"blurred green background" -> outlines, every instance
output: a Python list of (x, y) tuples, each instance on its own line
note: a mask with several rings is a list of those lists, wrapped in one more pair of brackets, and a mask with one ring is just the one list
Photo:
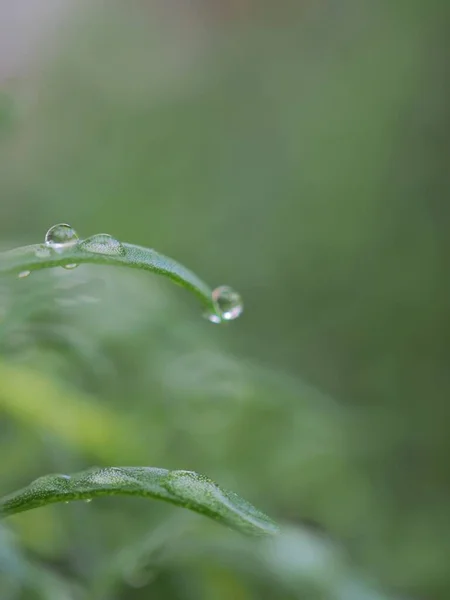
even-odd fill
[[(191, 295), (156, 276), (119, 269), (89, 266), (36, 273), (24, 280), (0, 279), (0, 494), (5, 494), (48, 472), (73, 472), (94, 465), (145, 465), (200, 471), (249, 500), (283, 524), (283, 534), (275, 540), (252, 541), (188, 511), (143, 500), (116, 498), (52, 506), (13, 517), (0, 525), (0, 600), (45, 599), (291, 600), (447, 600), (450, 596), (449, 368), (450, 338), (448, 265), (450, 104), (448, 36), (450, 6), (440, 0), (369, 1), (131, 0), (66, 7), (46, 30), (46, 17), (35, 24), (43, 32), (17, 69), (6, 68), (15, 51), (4, 43), (0, 78), (0, 239), (3, 248), (41, 241), (50, 225), (68, 221), (82, 237), (101, 232), (154, 248), (181, 261), (212, 285), (230, 284), (242, 293), (246, 310), (240, 320), (223, 327), (206, 322)], [(14, 3), (0, 2), (0, 20)], [(29, 33), (17, 26), (15, 44)]]

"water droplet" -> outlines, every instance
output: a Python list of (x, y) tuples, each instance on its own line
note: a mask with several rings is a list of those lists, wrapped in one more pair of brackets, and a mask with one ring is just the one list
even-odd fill
[(217, 324), (218, 324), (222, 323), (222, 319), (218, 314), (210, 312), (206, 312), (204, 316), (211, 322)]
[(239, 317), (243, 311), (243, 303), (240, 294), (228, 286), (220, 286), (212, 291), (212, 298), (216, 308), (216, 313), (208, 313), (207, 318), (214, 323), (220, 323), (223, 321), (233, 320)]
[(18, 275), (18, 278), (25, 278), (29, 276), (31, 272), (32, 271), (27, 270), (23, 270), (25, 271), (21, 271)]
[(75, 245), (78, 241), (78, 235), (74, 229), (68, 224), (61, 223), (53, 226), (47, 231), (45, 238), (45, 245), (57, 251), (63, 250), (65, 248)]
[(80, 247), (84, 250), (94, 253), (107, 255), (122, 256), (125, 254), (125, 250), (120, 242), (109, 234), (96, 234), (84, 240), (80, 243)]
[(65, 501), (64, 504), (69, 504), (69, 501)]
[(83, 501), (86, 503), (90, 503), (92, 500), (92, 498), (88, 498)]
[(74, 263), (69, 263), (71, 264), (63, 265), (63, 269), (64, 268), (68, 270), (76, 268), (78, 265)]

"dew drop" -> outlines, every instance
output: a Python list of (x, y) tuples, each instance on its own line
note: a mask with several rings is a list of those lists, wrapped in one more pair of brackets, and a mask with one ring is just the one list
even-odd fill
[(88, 498), (83, 501), (86, 503), (90, 503), (92, 500), (92, 498)]
[(76, 268), (78, 265), (74, 263), (69, 263), (71, 264), (63, 265), (63, 268), (68, 269), (66, 270), (70, 270)]
[(96, 234), (84, 240), (80, 243), (80, 247), (84, 250), (93, 253), (116, 256), (122, 256), (125, 254), (125, 250), (122, 244), (115, 238), (108, 234)]
[(27, 270), (23, 270), (25, 271), (21, 271), (18, 275), (18, 278), (25, 278), (29, 276), (31, 272), (32, 271)]
[(218, 314), (210, 312), (206, 312), (204, 315), (209, 321), (213, 323), (218, 324), (222, 323), (222, 319)]
[(60, 251), (68, 247), (75, 245), (78, 241), (78, 235), (74, 229), (68, 224), (61, 223), (53, 226), (48, 230), (45, 236), (45, 245), (55, 250)]
[(228, 286), (220, 286), (212, 291), (212, 299), (216, 307), (216, 313), (208, 313), (207, 318), (214, 323), (220, 323), (223, 321), (233, 320), (239, 317), (243, 311), (243, 303), (240, 294)]

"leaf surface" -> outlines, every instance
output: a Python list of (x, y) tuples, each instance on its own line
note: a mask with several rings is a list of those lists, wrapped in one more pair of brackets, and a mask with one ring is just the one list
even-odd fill
[(121, 266), (145, 270), (168, 277), (169, 279), (194, 293), (210, 313), (217, 314), (217, 309), (212, 297), (212, 289), (190, 270), (174, 260), (152, 249), (128, 243), (120, 243), (121, 253), (110, 254), (90, 251), (83, 246), (83, 239), (80, 242), (66, 248), (62, 251), (56, 251), (41, 244), (20, 247), (0, 254), (0, 274), (10, 273), (15, 274), (26, 273), (48, 268), (87, 263)]
[(271, 519), (236, 494), (221, 488), (207, 477), (191, 471), (178, 470), (170, 471), (161, 468), (141, 467), (116, 467), (100, 468), (96, 467), (73, 475), (54, 474), (40, 477), (26, 487), (0, 499), (0, 516), (3, 517), (58, 502), (66, 502), (80, 500), (91, 500), (100, 496), (119, 495), (130, 495), (163, 500), (205, 515), (241, 532), (253, 535), (268, 535), (277, 533), (278, 527)]

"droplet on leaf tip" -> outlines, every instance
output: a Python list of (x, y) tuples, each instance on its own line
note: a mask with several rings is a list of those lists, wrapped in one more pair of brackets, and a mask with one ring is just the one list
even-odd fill
[(222, 319), (218, 314), (210, 312), (206, 312), (204, 316), (211, 322), (216, 324), (220, 324), (222, 321)]
[(228, 286), (219, 286), (212, 291), (212, 299), (216, 308), (216, 312), (207, 314), (207, 318), (214, 323), (220, 323), (224, 321), (234, 320), (242, 314), (243, 310), (243, 303), (240, 294), (232, 288)]

